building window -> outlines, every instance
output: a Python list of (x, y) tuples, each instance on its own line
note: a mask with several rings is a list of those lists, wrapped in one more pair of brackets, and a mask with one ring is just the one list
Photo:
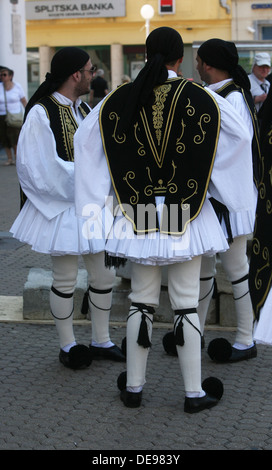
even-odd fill
[(265, 26), (261, 27), (261, 39), (264, 40), (271, 40), (272, 38), (272, 25), (270, 26)]

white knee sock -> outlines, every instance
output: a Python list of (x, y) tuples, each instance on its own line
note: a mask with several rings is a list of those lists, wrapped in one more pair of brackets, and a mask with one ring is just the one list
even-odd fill
[(187, 396), (202, 396), (201, 375), (201, 341), (199, 319), (197, 313), (191, 313), (184, 316), (175, 314), (174, 320), (175, 322), (175, 332), (181, 320), (183, 324), (183, 334), (184, 342), (183, 346), (177, 345), (178, 356), (180, 367), (184, 382), (185, 392)]
[(251, 300), (249, 292), (248, 279), (247, 275), (246, 277), (232, 283), (233, 294), (235, 305), (237, 320), (237, 329), (235, 341), (236, 343), (240, 343), (247, 346), (252, 346), (253, 342), (253, 312)]
[(197, 310), (199, 318), (201, 335), (205, 334), (204, 333), (204, 329), (207, 315), (210, 303), (213, 295), (214, 289), (214, 277), (211, 277), (207, 278), (201, 278), (200, 281), (200, 287), (199, 304)]
[(102, 290), (94, 289), (90, 287), (89, 294), (89, 306), (91, 314), (92, 330), (92, 344), (102, 346), (106, 342), (108, 347), (113, 345), (113, 343), (110, 343), (109, 325), (109, 321), (112, 302), (112, 289)]
[[(145, 383), (146, 366), (150, 347), (144, 347), (138, 344), (139, 333), (142, 325), (142, 320), (144, 321), (147, 329), (149, 342), (151, 343), (153, 314), (149, 313), (155, 310), (149, 307), (139, 309), (135, 304), (132, 304), (127, 321), (127, 333), (126, 337), (127, 347), (127, 389), (131, 391), (140, 391)], [(146, 316), (145, 321), (142, 317), (142, 314)]]
[(57, 331), (59, 336), (60, 346), (63, 350), (68, 344), (70, 347), (75, 344), (75, 340), (73, 328), (73, 293), (69, 294), (64, 294), (58, 291), (53, 287), (52, 287), (50, 291), (50, 306), (52, 315), (53, 315)]

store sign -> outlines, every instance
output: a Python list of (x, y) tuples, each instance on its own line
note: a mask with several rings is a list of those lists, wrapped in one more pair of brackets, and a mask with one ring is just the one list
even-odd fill
[(82, 0), (59, 0), (61, 1), (53, 0), (31, 0), (25, 2), (26, 14), (26, 20), (39, 20), (56, 19), (79, 18), (102, 17), (126, 17), (125, 0), (114, 0), (108, 1), (98, 0), (94, 1)]
[(264, 3), (260, 4), (252, 4), (251, 7), (253, 9), (272, 9), (272, 3)]
[(175, 12), (175, 0), (159, 0), (159, 14), (174, 14)]

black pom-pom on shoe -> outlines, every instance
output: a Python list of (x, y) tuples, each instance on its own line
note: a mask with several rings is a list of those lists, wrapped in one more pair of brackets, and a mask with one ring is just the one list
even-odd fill
[(209, 343), (208, 349), (207, 351), (210, 358), (216, 362), (222, 363), (227, 362), (229, 361), (232, 354), (232, 347), (229, 341), (223, 338), (216, 338)]
[(59, 355), (59, 360), (64, 366), (75, 370), (79, 369), (83, 369), (89, 366), (92, 362), (92, 354), (89, 348), (84, 345), (79, 344), (74, 346), (67, 353), (61, 349)]
[(127, 377), (127, 373), (128, 372), (124, 371), (118, 376), (117, 382), (117, 386), (120, 391), (124, 390), (126, 387)]
[(215, 377), (209, 377), (204, 380), (202, 384), (202, 388), (207, 394), (216, 398), (219, 400), (222, 398), (224, 391), (224, 387), (222, 381)]
[(126, 337), (124, 337), (121, 344), (121, 350), (124, 356), (126, 357), (127, 349)]

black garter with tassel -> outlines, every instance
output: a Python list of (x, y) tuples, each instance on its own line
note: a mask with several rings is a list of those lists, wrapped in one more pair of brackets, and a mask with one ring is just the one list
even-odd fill
[(148, 320), (152, 323), (153, 323), (151, 319), (147, 316), (144, 310), (148, 313), (150, 314), (154, 314), (156, 310), (152, 307), (141, 303), (132, 303), (132, 306), (136, 308), (134, 312), (130, 314), (130, 316), (139, 311), (142, 313), (141, 321), (137, 342), (139, 345), (145, 348), (149, 348), (152, 345), (149, 338), (147, 325), (146, 320)]
[(183, 318), (197, 330), (201, 336), (201, 333), (191, 322), (188, 318), (187, 315), (193, 313), (197, 313), (196, 307), (191, 309), (174, 310), (175, 315), (179, 315), (175, 322), (174, 329), (174, 336), (175, 344), (179, 346), (183, 346), (185, 343), (183, 329)]

